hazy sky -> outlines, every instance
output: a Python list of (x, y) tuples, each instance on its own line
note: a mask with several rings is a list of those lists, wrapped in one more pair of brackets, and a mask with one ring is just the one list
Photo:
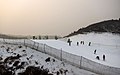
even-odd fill
[(61, 35), (61, 36), (69, 34), (69, 33), (82, 27), (88, 26), (90, 24), (105, 20), (112, 19), (116, 19), (120, 18), (120, 0), (0, 0), (0, 33), (10, 34), (25, 35), (39, 35), (37, 34), (46, 35), (46, 34), (53, 35)]

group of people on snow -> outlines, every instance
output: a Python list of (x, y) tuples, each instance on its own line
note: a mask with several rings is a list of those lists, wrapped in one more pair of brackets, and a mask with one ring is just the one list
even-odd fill
[[(84, 41), (81, 41), (80, 44), (84, 45)], [(91, 46), (91, 42), (90, 43), (89, 41), (88, 46)], [(79, 46), (79, 42), (77, 42), (77, 46)]]
[[(72, 42), (70, 39), (69, 39), (68, 38), (67, 42), (69, 45), (70, 47)], [(104, 54), (102, 55), (103, 61), (105, 61), (106, 57)], [(97, 54), (96, 59), (100, 60), (100, 58)], [(81, 41), (80, 44), (84, 45), (84, 41)], [(94, 54), (98, 53), (97, 52), (96, 48), (94, 51)], [(91, 46), (91, 42), (90, 43), (89, 41), (88, 46)], [(77, 46), (79, 46), (79, 42), (77, 42)]]
[[(69, 45), (70, 47), (72, 42), (70, 39), (69, 39), (68, 38), (67, 42)], [(81, 41), (80, 44), (83, 45), (84, 45), (84, 41)], [(90, 43), (89, 41), (88, 46), (91, 46), (91, 42)], [(79, 42), (77, 42), (77, 46), (79, 46)]]
[[(106, 56), (103, 54), (102, 59), (103, 57), (103, 61), (105, 61)], [(97, 54), (96, 59), (100, 60), (100, 58)], [(95, 55), (97, 51), (97, 50), (95, 48), (94, 53)]]

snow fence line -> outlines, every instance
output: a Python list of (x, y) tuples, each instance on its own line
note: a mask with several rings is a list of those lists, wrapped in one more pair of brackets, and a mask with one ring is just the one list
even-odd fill
[(9, 44), (22, 45), (32, 48), (36, 50), (50, 55), (60, 60), (68, 63), (72, 65), (80, 68), (81, 69), (87, 70), (98, 74), (105, 75), (120, 75), (120, 68), (112, 67), (101, 64), (88, 59), (82, 56), (78, 56), (64, 51), (63, 50), (59, 50), (55, 48), (49, 46), (45, 44), (39, 43), (31, 40), (25, 39), (0, 39), (1, 44), (2, 43)]

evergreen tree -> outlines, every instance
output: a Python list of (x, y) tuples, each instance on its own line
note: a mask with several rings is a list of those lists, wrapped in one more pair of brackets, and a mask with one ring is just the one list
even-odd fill
[(48, 36), (45, 36), (46, 39), (48, 39)]
[(37, 37), (33, 36), (33, 40), (34, 39)]
[(57, 38), (59, 37), (55, 36), (55, 40), (59, 39)]
[(39, 39), (41, 39), (41, 36), (39, 36)]

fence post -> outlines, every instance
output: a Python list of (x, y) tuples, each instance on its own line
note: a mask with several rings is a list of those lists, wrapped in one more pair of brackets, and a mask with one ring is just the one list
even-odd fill
[(39, 42), (37, 48), (38, 51), (39, 46)]
[(34, 49), (35, 49), (34, 46), (35, 46), (35, 42), (34, 41), (33, 48)]
[(24, 46), (25, 44), (25, 38), (24, 40)]
[(3, 43), (7, 44), (6, 43), (4, 37), (3, 39)]
[(60, 56), (62, 62), (62, 48), (61, 50), (61, 53)]
[(5, 43), (4, 38), (3, 38), (2, 42)]
[(25, 39), (24, 40), (24, 45), (26, 48), (26, 50), (28, 45)]
[(45, 48), (45, 43), (44, 46), (44, 52), (46, 55)]
[(80, 68), (82, 68), (82, 56), (79, 57), (81, 57), (80, 60)]

